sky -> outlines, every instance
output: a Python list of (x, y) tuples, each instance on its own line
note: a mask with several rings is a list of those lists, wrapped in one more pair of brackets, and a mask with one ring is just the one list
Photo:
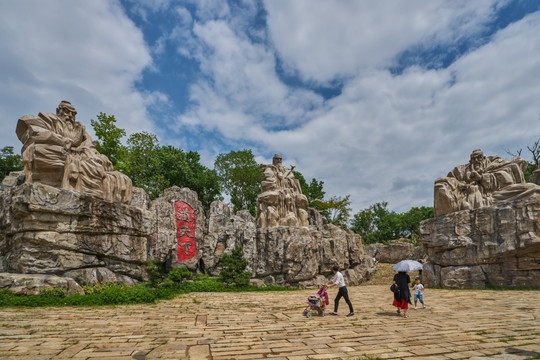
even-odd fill
[(232, 0), (1, 0), (0, 5), (0, 105), (0, 147), (13, 146), (18, 153), (22, 145), (14, 134), (18, 117), (54, 111), (61, 100), (69, 100), (78, 110), (77, 118), (93, 136), (90, 120), (102, 112), (116, 117), (118, 126), (130, 134), (146, 130), (158, 136), (159, 143), (199, 152), (202, 163), (212, 169), (217, 154), (251, 148), (258, 162), (268, 164), (275, 153), (282, 154), (284, 166), (294, 164), (306, 179), (323, 181), (327, 197), (350, 195), (352, 214), (384, 200), (390, 209), (401, 213), (415, 206), (433, 206), (433, 180), (447, 174), (455, 165), (467, 163), (471, 152), (477, 149), (506, 158), (523, 148), (522, 157), (531, 160), (526, 147), (540, 138), (540, 0), (428, 0), (357, 0)]

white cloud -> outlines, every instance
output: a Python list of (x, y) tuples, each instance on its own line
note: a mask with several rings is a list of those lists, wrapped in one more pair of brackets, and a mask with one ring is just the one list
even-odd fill
[[(413, 206), (432, 205), (433, 180), (444, 175), (456, 165), (467, 162), (470, 152), (477, 148), (504, 156), (504, 148), (515, 149), (529, 144), (539, 135), (530, 128), (538, 129), (538, 99), (540, 90), (535, 82), (540, 72), (540, 15), (536, 13), (497, 33), (490, 42), (471, 51), (446, 69), (427, 70), (417, 66), (409, 67), (401, 75), (394, 75), (386, 69), (400, 52), (413, 45), (438, 46), (477, 34), (503, 2), (414, 2), (369, 2), (316, 2), (290, 2), (270, 1), (265, 3), (269, 14), (269, 28), (276, 50), (261, 42), (253, 42), (233, 17), (195, 23), (190, 53), (198, 60), (205, 76), (192, 86), (191, 99), (194, 105), (189, 112), (180, 116), (180, 128), (188, 126), (222, 134), (225, 141), (255, 144), (257, 159), (263, 159), (276, 152), (283, 154), (285, 164), (295, 163), (308, 180), (313, 177), (323, 181), (328, 195), (351, 195), (354, 212), (380, 201), (388, 201), (392, 209), (404, 211)], [(306, 80), (325, 82), (343, 78), (342, 94), (326, 101), (309, 89), (299, 90), (286, 85), (275, 72), (276, 56), (282, 56), (290, 68)], [(224, 150), (213, 144), (215, 152)]]
[(306, 80), (312, 80), (324, 83), (338, 77), (346, 77), (375, 68), (381, 69), (393, 63), (395, 56), (411, 46), (429, 42), (434, 40), (451, 42), (457, 38), (469, 35), (482, 28), (482, 24), (492, 16), (494, 8), (502, 1), (491, 0), (473, 1), (464, 0), (448, 2), (443, 0), (424, 1), (418, 0), (408, 1), (381, 0), (377, 1), (271, 0), (265, 0), (265, 6), (268, 11), (268, 25), (270, 34), (278, 52), (290, 70)]
[(195, 105), (193, 109), (179, 118), (182, 125), (198, 125), (209, 131), (218, 130), (229, 138), (236, 139), (265, 137), (270, 128), (297, 126), (305, 120), (306, 109), (319, 106), (323, 99), (309, 90), (289, 88), (280, 81), (275, 71), (275, 54), (263, 44), (252, 43), (245, 35), (238, 33), (224, 20), (202, 23), (194, 23), (193, 34), (197, 41), (190, 40), (186, 43), (198, 45), (189, 51), (199, 62), (204, 77), (191, 87), (191, 100)]
[(324, 180), (329, 193), (343, 195), (350, 192), (355, 209), (363, 208), (377, 201), (389, 201), (392, 208), (406, 210), (412, 206), (432, 205), (432, 188), (434, 179), (444, 175), (456, 165), (467, 162), (471, 151), (479, 147), (487, 154), (496, 154), (507, 158), (504, 149), (518, 149), (532, 143), (540, 134), (540, 125), (538, 121), (540, 89), (537, 83), (540, 73), (540, 12), (529, 16), (496, 34), (491, 42), (464, 56), (447, 69), (426, 71), (420, 68), (411, 68), (400, 76), (392, 76), (388, 71), (380, 70), (347, 82), (342, 95), (332, 100), (330, 110), (315, 119), (293, 135), (288, 134), (284, 140), (278, 133), (269, 137), (267, 143), (282, 147), (287, 152), (301, 159), (298, 170), (305, 174)]
[(153, 101), (163, 101), (163, 95), (152, 93), (139, 92), (135, 88), (135, 83), (140, 80), (143, 69), (151, 65), (151, 59), (140, 30), (126, 17), (117, 1), (92, 1), (78, 2), (57, 0), (45, 2), (43, 1), (0, 1), (0, 42), (2, 49), (0, 56), (0, 76), (2, 80), (0, 91), (0, 117), (6, 129), (0, 139), (1, 143), (14, 145), (17, 150), (21, 145), (15, 137), (16, 120), (23, 115), (44, 112), (54, 112), (59, 102), (64, 99), (71, 101), (78, 111), (77, 119), (86, 124), (88, 130), (92, 131), (89, 121), (101, 111), (115, 115), (119, 126), (129, 131), (152, 130), (152, 124), (148, 119), (146, 106)]

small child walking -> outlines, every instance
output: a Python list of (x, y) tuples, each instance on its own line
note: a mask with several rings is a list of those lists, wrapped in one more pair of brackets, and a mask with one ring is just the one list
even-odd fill
[(415, 285), (413, 286), (414, 292), (414, 303), (415, 307), (414, 308), (416, 311), (417, 307), (417, 301), (419, 300), (423, 307), (424, 308), (426, 308), (425, 303), (424, 305), (423, 294), (424, 287), (420, 282), (420, 278), (416, 276), (415, 281)]

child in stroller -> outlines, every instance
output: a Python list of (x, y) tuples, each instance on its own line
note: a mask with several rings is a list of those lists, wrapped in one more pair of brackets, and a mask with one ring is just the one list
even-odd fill
[(329, 303), (329, 299), (327, 291), (327, 286), (324, 284), (322, 284), (316, 295), (308, 297), (307, 306), (303, 313), (306, 317), (310, 318), (312, 316), (311, 311), (317, 311), (318, 316), (325, 316), (325, 308)]

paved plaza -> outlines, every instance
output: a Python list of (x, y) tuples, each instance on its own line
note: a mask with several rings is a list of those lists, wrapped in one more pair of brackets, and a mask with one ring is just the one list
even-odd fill
[[(260, 293), (193, 293), (151, 305), (140, 305), (96, 307), (38, 308), (34, 309), (0, 308), (0, 359), (7, 359), (245, 359), (378, 359), (521, 359), (540, 358), (540, 291), (471, 291), (427, 289), (425, 295), (427, 309), (410, 310), (408, 319), (398, 317), (391, 305), (392, 295), (387, 285), (369, 285), (348, 288), (355, 308), (355, 317), (346, 317), (348, 308), (342, 299), (339, 316), (313, 317), (309, 319), (302, 315), (306, 299), (314, 290)], [(334, 287), (330, 290), (331, 306), (336, 292)]]

